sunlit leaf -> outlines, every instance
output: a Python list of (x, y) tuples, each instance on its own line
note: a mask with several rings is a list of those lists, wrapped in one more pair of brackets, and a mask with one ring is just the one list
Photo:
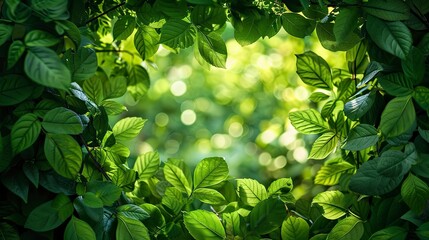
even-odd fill
[(133, 65), (130, 70), (128, 80), (128, 88), (127, 88), (129, 92), (136, 101), (137, 101), (144, 95), (145, 95), (149, 88), (150, 84), (150, 79), (146, 69), (139, 65)]
[(167, 21), (161, 29), (161, 36), (159, 42), (168, 46), (172, 48), (179, 48), (183, 49), (188, 47), (192, 45), (194, 41), (195, 35), (195, 29), (191, 25), (191, 23), (186, 22), (182, 20), (177, 20), (172, 21)]
[(116, 239), (133, 239), (150, 240), (149, 232), (148, 231), (141, 221), (131, 218), (129, 218), (123, 215), (118, 215), (118, 222), (116, 230)]
[(117, 142), (122, 143), (120, 142), (125, 142), (134, 138), (139, 134), (144, 125), (146, 121), (147, 120), (142, 118), (136, 117), (127, 117), (129, 118), (124, 118), (120, 120), (113, 126), (112, 130), (114, 135)]
[(221, 193), (216, 190), (207, 188), (197, 188), (193, 193), (195, 197), (196, 198), (202, 202), (213, 205), (221, 205), (226, 203), (226, 199), (225, 198)]
[(170, 160), (165, 163), (164, 168), (164, 173), (165, 179), (175, 187), (189, 196), (191, 194), (192, 190), (192, 181), (186, 171), (176, 164), (174, 160)]
[(264, 186), (257, 181), (253, 179), (237, 179), (237, 185), (240, 197), (240, 198), (243, 202), (244, 203), (250, 206), (256, 206), (258, 203), (267, 198), (267, 192)]
[(142, 58), (144, 60), (149, 58), (153, 56), (157, 51), (159, 46), (158, 41), (159, 43), (160, 37), (158, 33), (157, 33), (155, 29), (147, 26), (140, 26), (134, 37), (134, 45), (137, 50)]
[(188, 212), (184, 214), (184, 222), (187, 229), (192, 236), (196, 239), (201, 239), (214, 240), (218, 239), (220, 240), (225, 239), (226, 236), (225, 231), (218, 217), (214, 213), (203, 210), (196, 210), (194, 211)]
[(331, 231), (328, 235), (327, 239), (338, 240), (342, 239), (357, 240), (361, 239), (364, 233), (364, 226), (363, 221), (353, 216), (348, 217), (341, 220), (333, 227)]
[(338, 184), (341, 176), (346, 173), (350, 172), (351, 171), (355, 168), (354, 166), (347, 162), (341, 162), (339, 163), (331, 164), (323, 166), (322, 167), (317, 173), (315, 179), (315, 184), (320, 184), (328, 186), (332, 186)]
[(64, 234), (64, 239), (67, 240), (94, 240), (97, 238), (96, 237), (95, 233), (91, 227), (88, 223), (73, 216), (72, 216), (69, 222), (66, 227)]
[(112, 33), (114, 41), (115, 40), (124, 40), (130, 36), (134, 30), (136, 24), (135, 17), (128, 15), (122, 15), (124, 16), (119, 16), (117, 20), (114, 24), (112, 28)]
[(147, 153), (139, 155), (136, 160), (133, 169), (138, 172), (139, 176), (139, 178), (144, 179), (148, 179), (154, 175), (158, 170), (159, 169), (160, 161), (159, 154), (156, 152), (147, 152)]
[(293, 183), (291, 178), (281, 178), (274, 181), (269, 185), (268, 190), (268, 195), (271, 196), (271, 195), (287, 193), (291, 191), (293, 187)]
[(313, 109), (308, 109), (308, 110), (292, 112), (289, 114), (289, 118), (291, 122), (292, 125), (300, 132), (306, 134), (315, 134), (324, 132), (330, 129), (327, 123), (322, 117), (319, 112)]
[(338, 191), (326, 191), (320, 193), (313, 198), (312, 204), (316, 204), (320, 205), (323, 209), (323, 216), (328, 219), (333, 220), (335, 220), (345, 215), (350, 204), (348, 200), (344, 194), (342, 192)]
[(327, 132), (323, 134), (313, 143), (309, 156), (310, 159), (323, 159), (325, 158), (332, 152), (336, 149), (338, 141), (338, 138), (334, 132)]
[(210, 158), (206, 158), (200, 161), (197, 165), (194, 172), (194, 189), (213, 186), (223, 181), (227, 178), (229, 173), (228, 166), (226, 162), (223, 158), (215, 157)]
[(287, 32), (293, 36), (300, 38), (304, 38), (305, 36), (309, 36), (314, 30), (316, 25), (315, 21), (306, 18), (299, 14), (293, 13), (286, 13), (282, 15), (282, 25), (283, 27), (286, 31)]
[(281, 229), (281, 233), (282, 239), (308, 239), (309, 237), (309, 226), (307, 222), (303, 219), (299, 217), (291, 216), (290, 216), (285, 220), (283, 221)]
[(332, 78), (329, 65), (327, 63), (324, 59), (314, 53), (310, 51), (303, 54), (297, 55), (297, 60), (296, 64), (297, 68), (297, 73), (300, 77), (303, 82), (311, 86), (326, 89), (332, 89)]
[(224, 68), (226, 67), (227, 49), (224, 41), (219, 34), (213, 32), (209, 34), (206, 34), (198, 30), (197, 35), (197, 40), (198, 50), (203, 59), (212, 65), (217, 67)]

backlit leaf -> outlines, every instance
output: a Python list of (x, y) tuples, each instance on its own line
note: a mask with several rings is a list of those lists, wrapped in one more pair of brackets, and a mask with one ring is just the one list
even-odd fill
[(253, 179), (237, 179), (237, 186), (240, 197), (244, 204), (251, 206), (255, 206), (260, 202), (266, 199), (267, 197), (267, 192), (264, 186), (257, 181)]
[(323, 134), (313, 143), (309, 156), (310, 159), (323, 159), (325, 158), (332, 152), (336, 149), (338, 141), (338, 138), (334, 132), (327, 132)]
[(191, 25), (191, 23), (186, 22), (182, 20), (177, 20), (172, 21), (167, 21), (161, 29), (161, 36), (159, 42), (168, 46), (174, 49), (178, 48), (183, 49), (188, 47), (192, 45), (194, 41), (195, 35), (195, 29)]
[(213, 186), (223, 181), (227, 178), (229, 173), (228, 166), (226, 162), (223, 158), (215, 157), (210, 158), (206, 158), (200, 161), (197, 165), (194, 172), (194, 189)]
[(349, 206), (350, 205), (348, 200), (344, 194), (342, 192), (338, 191), (326, 191), (318, 194), (313, 198), (312, 204), (316, 204), (320, 205), (323, 209), (323, 216), (328, 219), (333, 220), (335, 220), (345, 215)]
[(297, 68), (297, 73), (300, 77), (303, 82), (311, 86), (326, 89), (332, 89), (332, 78), (329, 65), (327, 63), (324, 59), (314, 53), (310, 51), (303, 54), (297, 55), (297, 60), (296, 64)]
[(189, 196), (191, 194), (192, 190), (192, 181), (190, 177), (186, 172), (186, 171), (176, 164), (174, 160), (170, 160), (165, 163), (164, 168), (164, 175), (166, 180), (175, 187)]
[(133, 169), (138, 172), (140, 180), (141, 179), (148, 179), (154, 175), (157, 172), (159, 168), (160, 162), (159, 154), (156, 152), (148, 152), (138, 156), (135, 162)]
[(155, 29), (147, 26), (140, 26), (134, 37), (134, 45), (137, 50), (142, 58), (144, 60), (149, 58), (153, 56), (157, 51), (159, 46), (158, 41), (159, 43), (160, 37), (158, 33), (157, 33)]
[(134, 138), (139, 134), (144, 125), (146, 121), (147, 120), (142, 118), (136, 117), (127, 117), (129, 118), (124, 118), (120, 120), (113, 126), (112, 130), (116, 140), (119, 143), (125, 142)]
[(95, 240), (96, 236), (94, 231), (88, 223), (73, 216), (72, 216), (69, 222), (66, 227), (64, 234), (64, 239), (67, 240)]
[(335, 240), (357, 240), (361, 239), (364, 233), (364, 225), (362, 221), (357, 218), (353, 216), (349, 216), (349, 217), (343, 219), (338, 222), (331, 231), (328, 235), (326, 239)]
[(285, 30), (291, 35), (300, 38), (304, 38), (305, 36), (309, 36), (314, 30), (316, 25), (315, 21), (306, 18), (299, 14), (295, 13), (286, 13), (282, 15), (282, 25)]
[(203, 210), (197, 210), (185, 213), (184, 214), (184, 222), (187, 229), (192, 236), (196, 239), (201, 239), (214, 240), (218, 239), (220, 240), (225, 239), (226, 236), (225, 231), (218, 217), (214, 213)]
[(338, 184), (341, 176), (346, 173), (351, 172), (355, 167), (349, 163), (347, 162), (341, 162), (339, 163), (326, 165), (321, 168), (317, 173), (315, 179), (315, 184), (320, 184), (328, 186), (332, 186)]
[(128, 87), (127, 89), (134, 99), (134, 100), (138, 101), (143, 95), (145, 95), (149, 88), (150, 84), (150, 79), (146, 69), (139, 65), (133, 65), (130, 70), (128, 78)]
[(212, 205), (219, 205), (226, 204), (226, 200), (224, 196), (219, 192), (217, 190), (206, 188), (197, 188), (193, 193), (195, 197), (196, 198), (202, 202)]
[(293, 183), (291, 178), (281, 178), (274, 181), (269, 185), (268, 190), (268, 195), (271, 196), (271, 195), (287, 193), (291, 191), (293, 187)]
[(281, 233), (282, 239), (308, 239), (309, 237), (309, 226), (307, 222), (302, 218), (293, 216), (292, 215), (287, 218), (287, 219), (283, 221), (281, 229)]
[(213, 33), (206, 34), (198, 30), (197, 35), (197, 40), (198, 50), (203, 59), (212, 65), (217, 67), (224, 68), (226, 67), (227, 49), (224, 41), (221, 36), (216, 33), (212, 32)]
[(298, 131), (305, 134), (314, 134), (321, 133), (326, 131), (330, 128), (329, 127), (327, 123), (322, 117), (319, 112), (313, 109), (308, 109), (308, 110), (292, 112), (289, 114), (289, 118), (291, 122), (291, 123), (297, 130)]
[(122, 15), (124, 16), (119, 16), (117, 20), (114, 24), (112, 28), (112, 33), (114, 41), (115, 40), (124, 40), (130, 36), (134, 30), (136, 24), (135, 17), (128, 15)]
[(123, 239), (138, 240), (136, 239), (143, 240), (150, 240), (149, 232), (148, 231), (141, 221), (121, 215), (118, 215), (118, 222), (116, 230), (116, 239)]

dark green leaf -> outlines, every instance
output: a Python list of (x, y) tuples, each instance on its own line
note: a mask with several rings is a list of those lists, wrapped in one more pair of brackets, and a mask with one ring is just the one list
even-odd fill
[(233, 22), (234, 30), (234, 37), (237, 42), (242, 46), (250, 45), (251, 44), (258, 40), (261, 36), (261, 35), (258, 30), (258, 21), (260, 21), (260, 17), (252, 13), (250, 13), (245, 15), (243, 19), (237, 19)]
[(137, 220), (142, 221), (149, 218), (150, 216), (146, 211), (139, 206), (132, 204), (127, 204), (119, 206), (116, 210), (118, 215), (119, 216), (124, 216), (124, 217)]
[(112, 33), (114, 41), (115, 40), (124, 40), (128, 38), (132, 33), (134, 30), (136, 24), (135, 17), (128, 15), (122, 15), (124, 16), (119, 16), (117, 20), (114, 24), (112, 28)]
[(103, 86), (103, 98), (106, 99), (122, 97), (126, 92), (127, 90), (127, 79), (123, 76), (113, 76), (115, 77), (111, 77), (108, 79), (104, 79), (102, 80)]
[(95, 76), (83, 82), (83, 89), (88, 98), (95, 103), (98, 104), (103, 100), (103, 90), (102, 81), (99, 77)]
[(226, 236), (225, 231), (219, 219), (214, 213), (203, 210), (196, 210), (184, 214), (184, 222), (187, 229), (192, 236), (196, 239), (201, 239), (214, 240), (218, 239), (220, 240), (225, 239)]
[(400, 73), (394, 73), (378, 77), (379, 82), (385, 91), (389, 94), (395, 96), (405, 96), (409, 95), (413, 93), (413, 83), (411, 78), (405, 76), (403, 73), (399, 72)]
[(129, 73), (128, 82), (128, 88), (127, 88), (129, 92), (136, 101), (138, 101), (142, 96), (146, 94), (150, 85), (150, 81), (149, 76), (146, 70), (146, 69), (139, 65), (133, 65)]
[(291, 35), (300, 38), (311, 35), (314, 30), (316, 25), (315, 21), (306, 18), (299, 14), (293, 13), (286, 13), (282, 15), (282, 25), (285, 30)]
[(22, 171), (11, 170), (7, 172), (8, 173), (2, 175), (1, 181), (2, 183), (9, 191), (18, 196), (19, 196), (26, 204), (28, 200), (29, 188), (30, 183)]
[(429, 198), (429, 187), (424, 181), (410, 173), (403, 183), (401, 189), (401, 195), (406, 204), (414, 211), (419, 214), (427, 207), (427, 201)]
[(31, 2), (31, 7), (35, 10), (40, 14), (42, 15), (45, 20), (64, 20), (69, 18), (69, 14), (67, 10), (68, 2), (66, 1), (58, 0), (54, 0), (47, 2), (44, 0), (34, 0), (32, 1)]
[(210, 6), (206, 6), (198, 5), (192, 9), (191, 16), (191, 20), (195, 25), (199, 25), (206, 29), (211, 30), (215, 30), (221, 26), (225, 24), (227, 18), (226, 17), (225, 9), (222, 7)]
[(16, 41), (13, 41), (9, 48), (8, 53), (7, 64), (7, 68), (9, 69), (13, 67), (18, 61), (21, 57), (25, 51), (25, 46), (22, 41), (18, 40), (14, 40)]
[(120, 195), (121, 195), (122, 189), (110, 182), (93, 181), (89, 181), (87, 185), (87, 191), (90, 192), (94, 193), (98, 198), (102, 200), (104, 206), (109, 206), (113, 205), (114, 202), (119, 199)]
[(337, 240), (341, 239), (354, 240), (360, 240), (364, 233), (364, 226), (363, 222), (359, 219), (353, 216), (350, 216), (346, 218), (339, 221), (334, 227), (329, 234), (328, 233), (327, 239), (333, 239)]
[(153, 56), (157, 51), (159, 47), (158, 41), (159, 43), (160, 37), (158, 33), (157, 33), (155, 29), (147, 26), (140, 26), (134, 37), (134, 45), (137, 50), (142, 58), (144, 60), (145, 60)]
[(410, 51), (408, 55), (406, 56), (405, 60), (402, 60), (402, 68), (404, 72), (406, 81), (411, 81), (411, 82), (415, 84), (418, 84), (423, 80), (425, 72), (425, 58), (420, 49), (415, 48), (413, 47)]
[(194, 189), (208, 187), (218, 184), (225, 180), (228, 176), (229, 172), (227, 163), (223, 158), (215, 157), (210, 158), (206, 158), (200, 161), (197, 165), (194, 172)]
[(300, 77), (303, 82), (311, 86), (326, 89), (332, 89), (332, 78), (329, 65), (324, 59), (314, 53), (310, 51), (303, 54), (297, 55), (297, 60), (296, 64), (297, 68), (297, 73)]
[(138, 156), (135, 162), (133, 169), (138, 172), (140, 180), (141, 179), (148, 179), (154, 175), (158, 170), (159, 169), (160, 161), (159, 154), (156, 152), (148, 152), (146, 153)]
[(428, 88), (421, 86), (417, 86), (414, 91), (413, 96), (419, 106), (426, 110), (429, 110), (429, 88)]
[(185, 2), (183, 1), (177, 1), (161, 0), (157, 0), (154, 5), (154, 7), (166, 15), (172, 18), (177, 19), (181, 19), (187, 16), (187, 6)]
[(248, 217), (250, 221), (250, 229), (256, 233), (261, 235), (270, 233), (280, 227), (287, 214), (286, 209), (284, 203), (280, 200), (276, 198), (269, 198), (257, 204), (250, 213)]
[(86, 206), (90, 208), (96, 209), (98, 208), (102, 208), (103, 206), (103, 202), (97, 195), (92, 192), (87, 192), (80, 196), (82, 199), (82, 203)]
[(11, 38), (13, 30), (13, 26), (12, 25), (8, 25), (6, 24), (0, 23), (0, 46), (2, 45)]
[(357, 27), (359, 22), (358, 19), (360, 15), (360, 9), (356, 7), (342, 7), (344, 8), (340, 8), (339, 14), (336, 16), (334, 25), (333, 30), (335, 37), (338, 42), (342, 42), (348, 38), (353, 32)]
[(214, 32), (208, 34), (198, 31), (197, 34), (197, 40), (198, 50), (202, 58), (209, 63), (214, 66), (222, 68), (226, 68), (227, 51), (225, 43), (221, 37), (221, 36)]
[(120, 143), (125, 142), (134, 138), (139, 134), (144, 125), (146, 121), (147, 120), (142, 118), (136, 117), (127, 117), (129, 118), (124, 118), (120, 120), (113, 126), (112, 130), (116, 140), (116, 142)]
[(308, 239), (309, 237), (309, 226), (307, 222), (303, 219), (299, 217), (291, 216), (290, 216), (285, 220), (283, 221), (281, 229), (281, 233), (282, 239)]
[(344, 105), (344, 112), (347, 117), (353, 120), (356, 120), (364, 115), (369, 110), (370, 110), (375, 100), (375, 95), (374, 91), (369, 93), (365, 94), (354, 99), (348, 102)]
[(150, 240), (150, 237), (147, 229), (143, 224), (141, 221), (127, 217), (122, 215), (118, 215), (118, 222), (116, 230), (116, 239), (142, 240)]
[(82, 161), (82, 153), (80, 145), (76, 141), (76, 140), (69, 135), (57, 134), (46, 134), (45, 142), (44, 147), (45, 155), (50, 164), (54, 169), (57, 173), (64, 177), (71, 179), (75, 179), (81, 167)]
[(38, 47), (36, 46), (45, 47), (49, 47), (55, 45), (59, 42), (59, 38), (47, 32), (40, 30), (33, 30), (29, 32), (25, 35), (25, 37), (24, 42), (26, 46), (31, 47)]
[(39, 170), (35, 164), (30, 162), (25, 162), (23, 166), (23, 171), (28, 180), (30, 180), (33, 185), (37, 188), (39, 184)]
[(20, 103), (31, 96), (34, 88), (34, 84), (26, 78), (22, 76), (16, 75), (7, 75), (0, 77), (0, 106), (7, 106), (14, 105)]
[(251, 206), (255, 206), (260, 202), (266, 199), (267, 199), (267, 192), (264, 186), (257, 181), (253, 179), (237, 179), (237, 187), (239, 192), (240, 198), (243, 202), (245, 204)]
[(0, 225), (0, 235), (2, 240), (19, 240), (20, 238), (16, 229), (7, 223), (5, 222), (1, 222)]
[(52, 50), (48, 48), (44, 47), (30, 47), (25, 60), (24, 69), (27, 76), (37, 83), (49, 87), (67, 90), (70, 86), (71, 80), (71, 76), (70, 72), (65, 65), (61, 63), (61, 61), (56, 53)]
[(407, 239), (408, 231), (405, 229), (401, 227), (397, 226), (392, 226), (378, 231), (371, 235), (372, 236), (368, 239), (371, 240), (403, 240)]
[(399, 21), (391, 22), (387, 22), (371, 16), (367, 16), (367, 21), (366, 28), (371, 38), (376, 44), (379, 47), (387, 52), (396, 56), (401, 59), (405, 59), (409, 52), (411, 48), (413, 41), (410, 30), (406, 26), (405, 24)]
[(11, 141), (13, 153), (18, 153), (26, 149), (35, 143), (40, 134), (41, 130), (41, 124), (36, 115), (31, 113), (28, 113), (19, 118), (15, 123), (12, 128), (11, 135)]
[(349, 206), (349, 202), (345, 195), (342, 192), (338, 191), (326, 191), (320, 193), (313, 198), (312, 204), (316, 204), (320, 205), (323, 209), (323, 213), (322, 213), (324, 217), (331, 220), (335, 220), (345, 215)]
[(46, 202), (38, 206), (31, 211), (25, 223), (24, 227), (32, 230), (38, 232), (43, 232), (51, 230), (56, 228), (61, 225), (64, 221), (72, 215), (73, 211), (73, 206), (68, 197), (62, 194), (59, 194), (52, 200)]
[(305, 134), (316, 134), (324, 132), (330, 129), (327, 123), (322, 117), (319, 112), (313, 109), (308, 109), (308, 110), (292, 112), (289, 114), (289, 118), (291, 122), (291, 123), (297, 130), (298, 131)]
[(97, 56), (93, 49), (84, 47), (80, 47), (76, 52), (71, 51), (67, 51), (62, 59), (71, 72), (73, 81), (83, 81), (91, 78), (96, 72), (98, 67)]
[(361, 39), (356, 33), (352, 32), (346, 36), (345, 37), (341, 42), (336, 39), (334, 32), (334, 24), (332, 23), (325, 23), (319, 22), (316, 26), (316, 32), (322, 46), (328, 50), (333, 51), (346, 51), (352, 48), (361, 41)]
[(313, 143), (309, 156), (310, 159), (323, 159), (325, 158), (332, 152), (336, 149), (338, 141), (338, 138), (334, 132), (327, 132), (323, 134)]
[(410, 10), (407, 4), (400, 0), (381, 0), (379, 1), (367, 1), (363, 3), (363, 8), (365, 12), (372, 15), (385, 20), (390, 21), (395, 21), (404, 20), (408, 19), (410, 14)]
[(359, 124), (351, 130), (350, 131), (347, 137), (345, 144), (342, 148), (348, 150), (355, 151), (359, 151), (365, 149), (374, 145), (378, 142), (378, 137), (376, 128), (374, 126), (366, 124)]
[(95, 240), (96, 236), (94, 231), (88, 223), (77, 218), (73, 216), (72, 216), (69, 222), (66, 227), (64, 234), (64, 240)]
[(50, 133), (61, 134), (69, 134), (74, 135), (79, 134), (83, 132), (83, 125), (81, 120), (78, 115), (74, 112), (66, 108), (62, 107), (58, 107), (51, 110), (46, 113), (42, 122), (42, 126), (46, 131)]
[(427, 222), (423, 224), (418, 227), (416, 231), (417, 236), (421, 239), (425, 239), (429, 238), (429, 222)]
[(398, 97), (390, 101), (386, 106), (381, 116), (380, 129), (383, 134), (387, 137), (395, 137), (400, 135), (404, 133), (410, 129), (413, 125), (416, 119), (416, 115), (412, 100), (410, 96), (406, 96), (404, 97)]
[(191, 25), (191, 23), (186, 22), (182, 20), (176, 20), (167, 21), (161, 29), (160, 43), (168, 46), (174, 49), (178, 48), (183, 49), (188, 47), (192, 45), (194, 41), (195, 35), (195, 29)]

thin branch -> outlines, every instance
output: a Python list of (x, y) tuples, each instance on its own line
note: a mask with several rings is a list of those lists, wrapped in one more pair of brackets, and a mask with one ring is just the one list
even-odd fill
[(85, 24), (88, 24), (95, 20), (112, 11), (124, 5), (125, 5), (126, 1), (124, 1), (119, 4), (96, 16), (92, 18), (85, 22)]

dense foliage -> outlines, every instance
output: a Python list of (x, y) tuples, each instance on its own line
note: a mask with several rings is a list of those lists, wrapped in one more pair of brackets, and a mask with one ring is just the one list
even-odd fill
[[(359, 0), (325, 1), (297, 0), (293, 1), (199, 0), (113, 1), (1, 0), (0, 39), (0, 133), (1, 209), (0, 235), (4, 239), (168, 239), (261, 239), (396, 239), (429, 238), (428, 201), (429, 84), (428, 57), (429, 53), (429, 2), (422, 0)], [(305, 134), (319, 134), (308, 157), (326, 161), (317, 173), (315, 183), (331, 187), (311, 199), (295, 199), (290, 192), (293, 187), (291, 178), (279, 178), (266, 187), (251, 178), (232, 179), (224, 159), (216, 157), (202, 159), (192, 172), (183, 160), (173, 159), (161, 162), (157, 152), (146, 152), (132, 161), (127, 143), (138, 135), (145, 123), (145, 119), (134, 117), (123, 118), (111, 126), (109, 116), (120, 114), (127, 109), (115, 99), (129, 93), (137, 102), (146, 92), (150, 84), (148, 72), (140, 62), (150, 65), (160, 45), (174, 52), (193, 46), (194, 56), (202, 66), (226, 67), (227, 49), (221, 35), (227, 22), (231, 22), (236, 41), (243, 46), (251, 44), (259, 39), (276, 35), (282, 26), (291, 36), (303, 38), (315, 31), (323, 47), (331, 51), (345, 51), (349, 69), (332, 69), (325, 60), (313, 52), (298, 53), (296, 63), (297, 73), (303, 82), (318, 89), (311, 95), (310, 100), (320, 104), (320, 108), (290, 113), (290, 121), (297, 130)]]

